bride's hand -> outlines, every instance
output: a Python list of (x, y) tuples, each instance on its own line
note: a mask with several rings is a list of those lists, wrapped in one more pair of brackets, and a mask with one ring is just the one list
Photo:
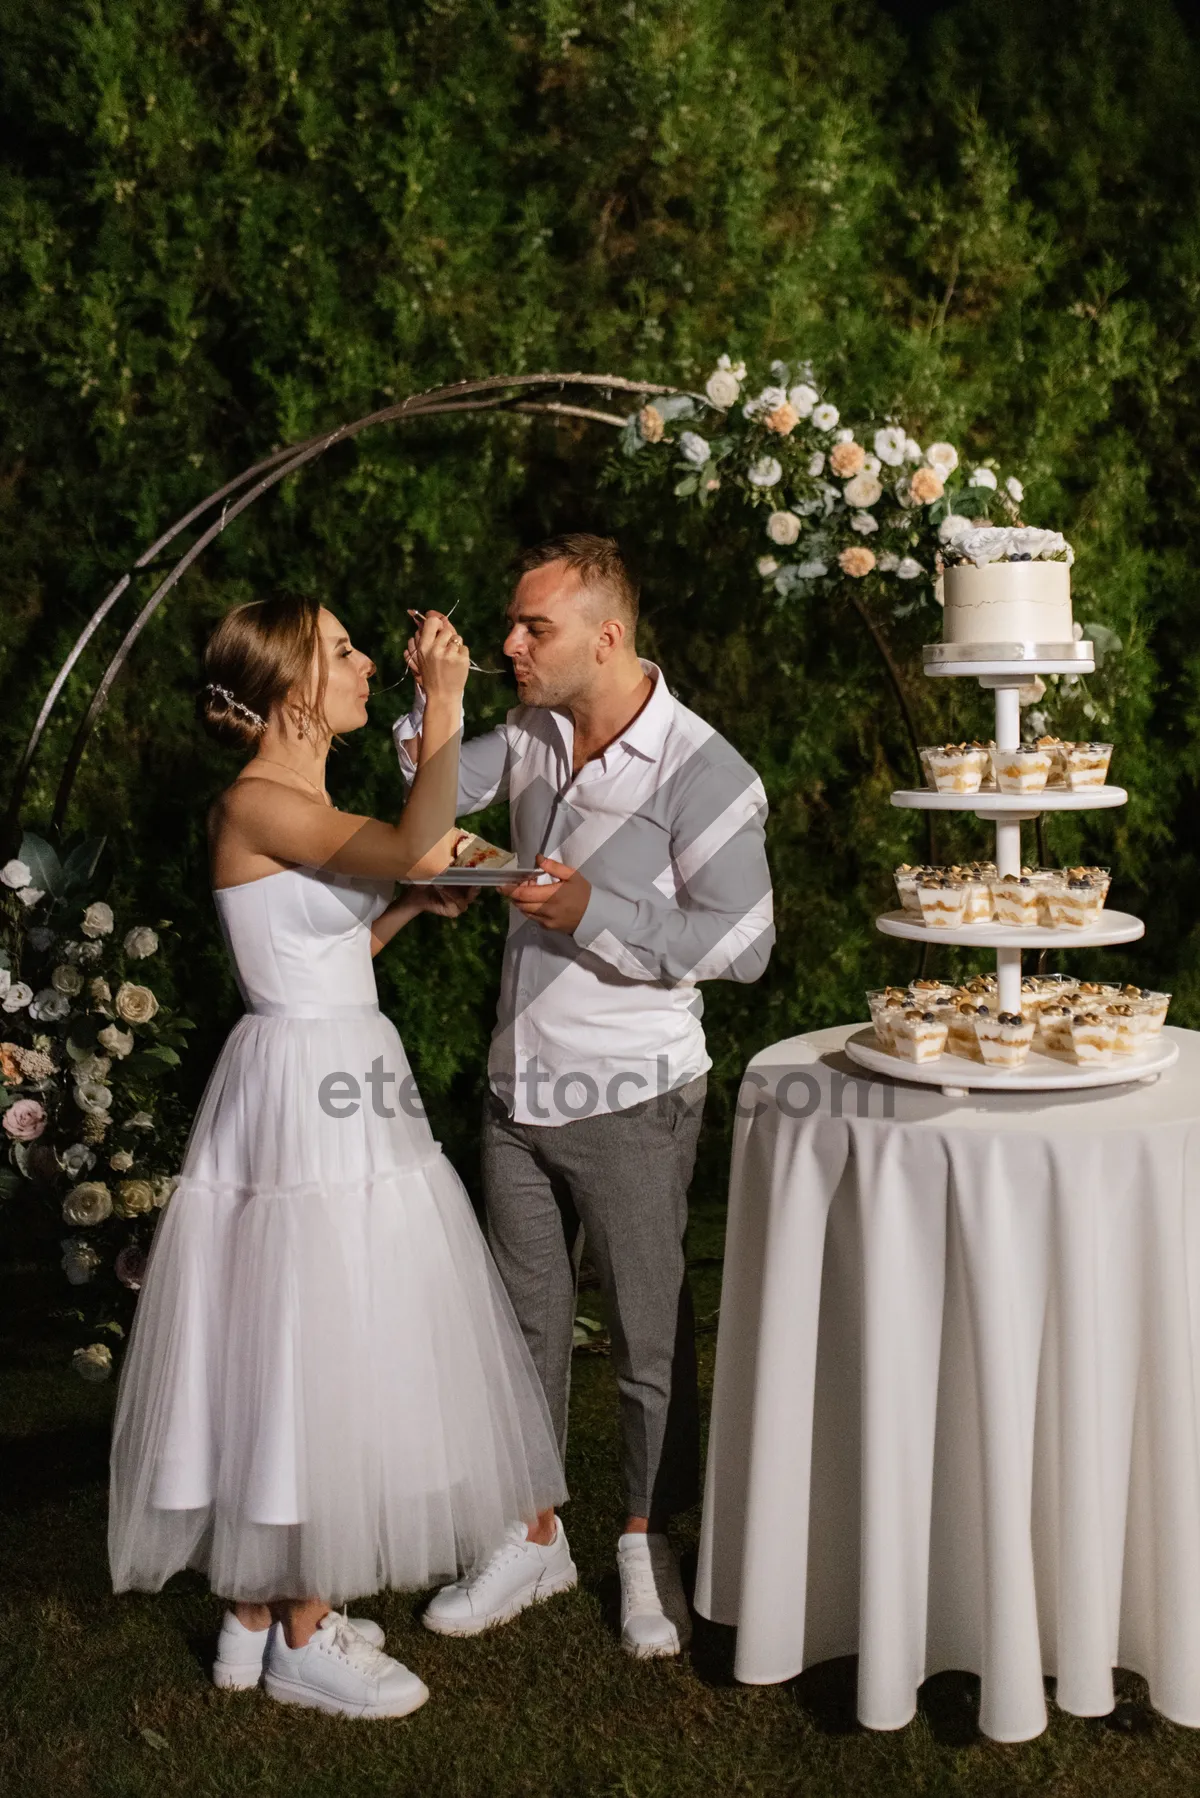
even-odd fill
[(406, 661), (423, 687), (428, 700), (459, 698), (465, 686), (470, 662), (469, 650), (449, 619), (441, 613), (430, 611), (425, 616), (415, 640), (406, 653)]
[(453, 918), (459, 917), (482, 890), (478, 887), (463, 888), (431, 886), (420, 890), (423, 910), (435, 915)]

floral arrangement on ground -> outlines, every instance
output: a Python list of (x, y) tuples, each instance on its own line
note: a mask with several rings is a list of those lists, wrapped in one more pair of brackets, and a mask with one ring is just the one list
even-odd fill
[(140, 975), (140, 965), (158, 954), (170, 920), (132, 925), (121, 932), (110, 904), (92, 896), (105, 838), (74, 840), (59, 851), (44, 839), (26, 831), (16, 856), (0, 867), (0, 1041), (0, 1201), (40, 1206), (54, 1224), (63, 1275), (76, 1300), (55, 1313), (79, 1340), (72, 1364), (85, 1380), (106, 1380), (114, 1369), (113, 1347), (124, 1340), (158, 1218), (171, 1197), (187, 1124), (170, 1082), (193, 1022), (165, 1005)]

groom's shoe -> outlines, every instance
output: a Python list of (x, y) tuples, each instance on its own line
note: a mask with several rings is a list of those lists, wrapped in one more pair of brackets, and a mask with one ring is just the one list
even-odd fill
[[(260, 1682), (274, 1624), (257, 1631), (246, 1629), (232, 1611), (226, 1611), (218, 1640), (217, 1654), (212, 1671), (213, 1683), (219, 1688), (242, 1690), (255, 1688)], [(373, 1647), (382, 1648), (385, 1640), (383, 1629), (371, 1619), (350, 1619), (353, 1626)]]
[(675, 1656), (691, 1639), (691, 1620), (681, 1582), (677, 1560), (666, 1534), (633, 1532), (622, 1535), (617, 1546), (621, 1589), (621, 1647), (638, 1658)]
[(530, 1605), (577, 1586), (577, 1575), (561, 1520), (556, 1517), (556, 1534), (551, 1544), (544, 1546), (529, 1541), (525, 1523), (512, 1524), (503, 1543), (479, 1569), (437, 1592), (421, 1616), (425, 1627), (438, 1634), (459, 1637), (472, 1636), (508, 1621)]

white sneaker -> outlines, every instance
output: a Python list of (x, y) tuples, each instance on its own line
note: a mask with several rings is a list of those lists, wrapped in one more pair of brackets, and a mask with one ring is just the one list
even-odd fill
[(436, 1593), (422, 1615), (422, 1623), (433, 1632), (454, 1637), (473, 1636), (509, 1620), (530, 1605), (577, 1586), (577, 1575), (561, 1520), (557, 1517), (554, 1542), (545, 1546), (530, 1542), (525, 1523), (511, 1525), (504, 1541), (481, 1568)]
[(419, 1708), (430, 1697), (427, 1687), (413, 1672), (366, 1640), (341, 1612), (331, 1611), (324, 1617), (307, 1644), (294, 1650), (289, 1648), (282, 1629), (274, 1629), (265, 1662), (262, 1682), (267, 1693), (278, 1701), (357, 1718), (401, 1717)]
[(680, 1578), (677, 1559), (666, 1535), (655, 1533), (626, 1533), (618, 1541), (618, 1564), (621, 1587), (621, 1648), (640, 1658), (677, 1655), (691, 1639), (691, 1621)]
[[(223, 1618), (212, 1675), (214, 1685), (223, 1689), (250, 1690), (260, 1684), (273, 1624), (255, 1632), (243, 1626), (233, 1611), (227, 1610)], [(385, 1638), (383, 1629), (371, 1619), (349, 1619), (350, 1624), (375, 1647), (382, 1648)]]

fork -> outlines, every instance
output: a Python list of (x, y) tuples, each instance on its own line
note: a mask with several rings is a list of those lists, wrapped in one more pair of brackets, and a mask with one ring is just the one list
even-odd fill
[[(506, 672), (505, 670), (491, 669), (485, 668), (469, 659), (469, 668), (473, 671), (491, 675), (500, 675)], [(428, 614), (408, 608), (408, 615), (419, 625), (423, 624)], [(444, 615), (449, 618), (459, 602), (455, 601), (449, 612)], [(411, 670), (415, 675), (416, 670)]]

